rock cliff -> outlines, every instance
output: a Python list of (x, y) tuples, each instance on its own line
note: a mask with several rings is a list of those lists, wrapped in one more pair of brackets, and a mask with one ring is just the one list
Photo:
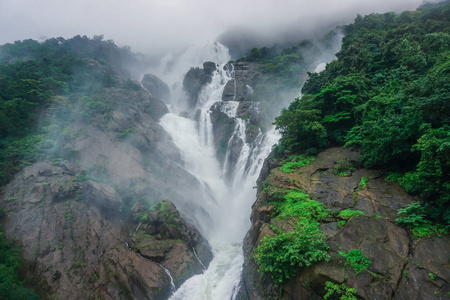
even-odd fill
[(203, 69), (199, 68), (191, 68), (186, 74), (183, 81), (183, 86), (186, 91), (188, 95), (188, 100), (191, 107), (195, 107), (197, 103), (197, 99), (202, 88), (206, 84), (211, 82), (212, 78), (212, 74), (216, 69), (216, 64), (213, 62), (205, 62), (203, 65)]
[[(261, 74), (258, 63), (252, 62), (237, 62), (224, 65), (223, 70), (232, 78), (225, 85), (222, 94), (222, 101), (218, 101), (210, 108), (211, 112), (210, 117), (213, 128), (213, 137), (218, 160), (222, 163), (228, 178), (232, 177), (232, 171), (238, 159), (245, 142), (253, 146), (256, 139), (265, 129), (265, 124), (269, 122), (264, 119), (264, 104), (251, 98), (253, 91), (252, 86), (258, 85)], [(214, 71), (217, 71), (217, 66), (211, 62), (204, 62), (203, 69), (197, 68), (192, 68), (185, 76), (183, 83), (185, 89), (189, 97), (189, 102), (192, 108), (196, 108), (200, 91), (210, 82)], [(196, 119), (198, 120), (199, 112), (198, 110)], [(238, 134), (239, 130), (243, 131)]]
[[(172, 290), (191, 276), (202, 272), (212, 258), (210, 247), (196, 229), (184, 220), (172, 202), (162, 200), (168, 198), (174, 201), (181, 213), (187, 210), (188, 197), (198, 197), (197, 180), (180, 166), (179, 151), (164, 130), (156, 121), (169, 110), (159, 98), (167, 97), (163, 83), (147, 75), (145, 85), (151, 95), (141, 88), (128, 89), (110, 88), (105, 91), (104, 98), (115, 106), (108, 114), (93, 114), (90, 120), (75, 119), (65, 130), (72, 132), (72, 138), (64, 141), (64, 149), (70, 149), (70, 155), (52, 160), (42, 160), (23, 169), (1, 191), (1, 206), (8, 213), (4, 224), (5, 236), (19, 243), (23, 250), (23, 262), (22, 271), (43, 299), (55, 298), (62, 299), (166, 299)], [(155, 87), (149, 81), (160, 84)]]
[[(276, 160), (267, 160), (259, 181), (260, 187), (263, 182), (287, 190), (298, 189), (304, 191), (331, 211), (330, 217), (321, 221), (320, 228), (326, 237), (330, 260), (313, 264), (308, 267), (298, 268), (295, 276), (290, 278), (282, 288), (277, 287), (269, 277), (259, 273), (254, 258), (255, 249), (261, 244), (261, 239), (265, 236), (274, 234), (273, 227), (277, 221), (274, 217), (274, 203), (276, 195), (267, 190), (260, 190), (251, 215), (252, 226), (244, 240), (245, 263), (240, 293), (240, 299), (322, 299), (325, 294), (325, 282), (345, 285), (356, 290), (356, 297), (363, 299), (447, 299), (450, 288), (450, 238), (446, 235), (423, 238), (413, 238), (410, 232), (395, 223), (398, 210), (416, 199), (407, 194), (398, 184), (385, 181), (385, 176), (382, 172), (358, 168), (358, 152), (340, 148), (331, 148), (320, 153), (315, 161), (291, 173), (282, 173)], [(370, 261), (368, 268), (358, 273), (347, 265), (342, 253), (347, 253), (354, 249), (359, 249)], [(339, 212), (346, 209), (357, 210), (363, 213), (345, 220), (339, 217)], [(345, 163), (349, 167), (347, 172), (342, 173), (342, 167)]]
[(226, 65), (226, 68), (230, 69), (233, 75), (233, 79), (227, 82), (223, 92), (222, 99), (225, 101), (244, 101), (249, 99), (253, 92), (253, 89), (257, 83), (261, 73), (259, 69), (259, 64), (254, 62), (237, 62), (235, 63)]

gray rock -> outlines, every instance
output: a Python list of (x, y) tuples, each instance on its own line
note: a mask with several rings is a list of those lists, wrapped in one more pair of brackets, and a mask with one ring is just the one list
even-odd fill
[(238, 62), (233, 64), (233, 68), (231, 65), (226, 65), (226, 68), (234, 70), (232, 72), (234, 78), (227, 83), (223, 91), (222, 100), (227, 101), (247, 101), (254, 91), (251, 87), (256, 85), (259, 78), (260, 78), (261, 74), (259, 71), (257, 63), (245, 62)]
[(203, 64), (203, 68), (205, 73), (209, 75), (212, 75), (214, 71), (218, 70), (217, 69), (216, 64), (213, 62), (209, 61), (204, 63)]
[(164, 82), (158, 77), (154, 75), (150, 74), (145, 74), (141, 82), (143, 86), (151, 95), (151, 96), (164, 102), (168, 102), (170, 99), (170, 90), (167, 84)]
[[(333, 169), (338, 162), (344, 160), (357, 160), (358, 152), (340, 148), (330, 148), (320, 153), (314, 162), (303, 167), (298, 172), (284, 173), (274, 167), (278, 164), (270, 160), (266, 160), (258, 182), (268, 180), (271, 185), (284, 189), (301, 189), (332, 210), (351, 209), (358, 209), (364, 212), (365, 216), (352, 217), (343, 227), (337, 226), (337, 219), (328, 218), (319, 226), (328, 239), (330, 262), (323, 261), (298, 270), (297, 275), (290, 279), (280, 292), (271, 281), (269, 276), (261, 276), (252, 255), (263, 237), (274, 233), (270, 225), (276, 225), (278, 221), (271, 218), (270, 205), (274, 200), (271, 190), (259, 190), (257, 202), (253, 205), (251, 219), (252, 225), (245, 238), (243, 247), (245, 258), (240, 295), (243, 299), (262, 299), (272, 297), (286, 299), (321, 299), (325, 293), (325, 282), (330, 281), (340, 284), (344, 282), (349, 287), (356, 289), (358, 298), (363, 299), (444, 299), (448, 296), (450, 272), (449, 236), (442, 236), (410, 241), (411, 237), (405, 229), (398, 226), (394, 222), (398, 209), (418, 199), (407, 194), (398, 184), (386, 183), (381, 172), (374, 170), (356, 169), (350, 177), (342, 177), (334, 174)], [(338, 252), (346, 252), (358, 248), (371, 262), (370, 266), (358, 275), (351, 266), (342, 267), (346, 260)], [(364, 189), (358, 185), (362, 177), (369, 177)], [(290, 227), (284, 227), (289, 233)]]
[(111, 186), (106, 184), (100, 183), (95, 182), (91, 180), (88, 180), (84, 189), (84, 200), (88, 203), (96, 206), (100, 209), (110, 212), (117, 212), (120, 207), (123, 203), (122, 199), (115, 189)]
[[(207, 63), (207, 69), (191, 68), (186, 74), (183, 81), (183, 86), (186, 91), (188, 95), (188, 100), (191, 107), (195, 107), (196, 105), (198, 96), (201, 89), (204, 85), (211, 82), (212, 78), (212, 71), (211, 64)], [(214, 66), (215, 68), (215, 63)]]

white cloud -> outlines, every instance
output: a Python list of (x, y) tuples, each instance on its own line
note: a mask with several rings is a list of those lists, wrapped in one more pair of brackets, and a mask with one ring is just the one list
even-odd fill
[(422, 0), (295, 0), (231, 0), (223, 1), (201, 0), (0, 0), (0, 44), (26, 38), (54, 37), (61, 36), (67, 39), (77, 34), (90, 36), (104, 34), (106, 39), (113, 39), (118, 45), (130, 45), (134, 50), (151, 54), (159, 53), (187, 45), (214, 39), (230, 27), (245, 27), (261, 35), (277, 36), (287, 29), (308, 31), (322, 24), (349, 23), (358, 14), (365, 14), (376, 12), (398, 11), (415, 9), (421, 4)]

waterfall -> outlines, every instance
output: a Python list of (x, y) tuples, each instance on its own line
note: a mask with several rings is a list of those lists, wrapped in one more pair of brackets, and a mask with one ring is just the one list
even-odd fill
[[(203, 87), (199, 95), (195, 111), (197, 116), (194, 120), (179, 115), (180, 109), (177, 105), (178, 99), (172, 99), (172, 104), (169, 108), (170, 112), (161, 118), (160, 124), (172, 138), (173, 142), (180, 150), (185, 169), (198, 179), (204, 195), (203, 199), (190, 199), (193, 205), (202, 206), (202, 212), (206, 211), (212, 221), (204, 222), (204, 214), (195, 215), (197, 210), (188, 213), (190, 218), (195, 221), (201, 232), (208, 240), (212, 248), (214, 257), (208, 268), (202, 274), (194, 276), (186, 281), (178, 290), (173, 293), (170, 299), (232, 299), (238, 289), (243, 263), (242, 242), (245, 234), (250, 226), (250, 220), (251, 206), (255, 200), (256, 195), (255, 184), (265, 157), (269, 154), (271, 147), (278, 139), (278, 135), (273, 128), (266, 133), (260, 132), (251, 144), (247, 142), (246, 132), (248, 121), (237, 117), (238, 101), (222, 101), (222, 95), (225, 85), (229, 80), (233, 80), (233, 68), (224, 68), (229, 58), (226, 48), (215, 43), (215, 47), (207, 48), (215, 52), (210, 55), (219, 58), (217, 70), (213, 74), (211, 82)], [(211, 120), (212, 107), (217, 107), (236, 123), (226, 151), (225, 161), (222, 165), (217, 158), (213, 138), (213, 126)], [(242, 148), (235, 164), (231, 166), (232, 172), (227, 176), (224, 171), (225, 167), (230, 164), (230, 153), (236, 142), (242, 143)], [(169, 86), (175, 91), (181, 84), (174, 82), (169, 82)], [(165, 78), (177, 78), (177, 76), (165, 73)], [(174, 92), (175, 97), (182, 98), (179, 93)], [(177, 62), (185, 66), (186, 62)]]

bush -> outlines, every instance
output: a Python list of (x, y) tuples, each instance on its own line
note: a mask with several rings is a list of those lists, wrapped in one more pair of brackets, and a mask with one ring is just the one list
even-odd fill
[(355, 300), (359, 299), (354, 295), (356, 294), (356, 290), (352, 288), (348, 288), (343, 282), (341, 285), (336, 284), (332, 282), (328, 281), (326, 284), (325, 289), (327, 293), (324, 297), (324, 299), (328, 299), (329, 297), (334, 295), (338, 297), (342, 300)]
[(291, 173), (300, 168), (314, 161), (315, 161), (315, 157), (304, 155), (301, 155), (297, 156), (290, 156), (289, 159), (290, 161), (283, 164), (280, 168), (280, 170), (286, 173)]
[(328, 216), (329, 212), (322, 204), (310, 199), (309, 195), (300, 190), (284, 191), (284, 201), (274, 203), (278, 221), (283, 221), (288, 220), (297, 222), (292, 232), (284, 232), (283, 230), (273, 226), (274, 236), (266, 236), (261, 241), (261, 245), (257, 247), (254, 256), (255, 261), (259, 266), (258, 272), (270, 275), (276, 285), (284, 285), (288, 279), (296, 274), (299, 268), (312, 265), (312, 263), (324, 260), (328, 261), (329, 257), (327, 253), (328, 247), (326, 243), (325, 237), (319, 227), (318, 221), (324, 217)]
[(339, 252), (339, 254), (345, 258), (346, 258), (346, 263), (345, 261), (344, 267), (348, 265), (349, 265), (355, 270), (356, 274), (357, 275), (368, 268), (370, 266), (371, 262), (359, 249), (355, 249), (351, 250), (347, 253), (343, 252)]
[(289, 233), (285, 232), (275, 234), (273, 237), (267, 236), (262, 239), (261, 245), (257, 247), (256, 252), (254, 256), (255, 260), (259, 266), (258, 272), (269, 273), (276, 285), (282, 285), (291, 277), (295, 275), (300, 267), (310, 266), (312, 263), (324, 260), (328, 261), (329, 257), (327, 253), (328, 247), (323, 234), (319, 229), (317, 224), (307, 224), (298, 228), (294, 231)]
[(358, 216), (365, 215), (364, 212), (363, 212), (359, 210), (355, 210), (348, 209), (340, 211), (337, 217), (345, 220), (349, 220), (351, 218), (355, 216)]

